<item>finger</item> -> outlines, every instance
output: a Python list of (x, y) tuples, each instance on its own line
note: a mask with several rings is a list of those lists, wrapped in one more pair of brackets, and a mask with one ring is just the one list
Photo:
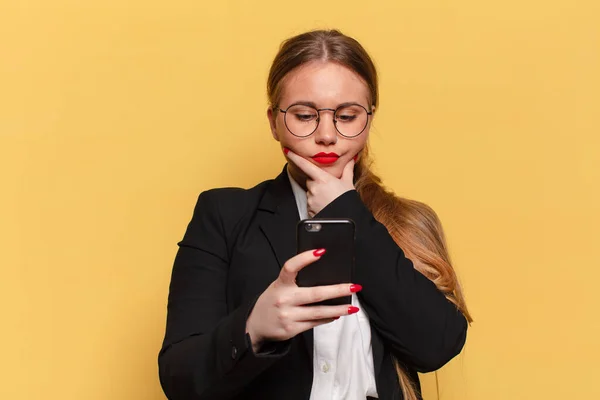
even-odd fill
[(298, 288), (294, 297), (294, 304), (303, 305), (321, 302), (325, 300), (347, 296), (349, 296), (354, 292), (350, 291), (352, 286), (356, 287), (358, 285), (353, 285), (348, 283), (342, 284), (310, 287), (306, 288)]
[(310, 250), (300, 253), (286, 261), (281, 270), (279, 275), (279, 279), (286, 284), (295, 284), (295, 280), (298, 272), (299, 271), (306, 266), (318, 260), (324, 253), (323, 249), (313, 249), (315, 250)]
[(341, 180), (352, 184), (354, 183), (353, 179), (355, 162), (352, 158), (346, 165), (342, 173)]
[(301, 333), (310, 329), (314, 328), (314, 327), (322, 325), (335, 321), (337, 318), (333, 319), (332, 317), (331, 319), (327, 319), (315, 320), (298, 322), (296, 326), (298, 330), (298, 333)]
[(295, 317), (298, 321), (310, 321), (334, 319), (351, 314), (355, 314), (358, 310), (355, 307), (351, 309), (352, 305), (338, 305), (336, 306), (307, 306), (299, 307)]
[(287, 154), (287, 157), (297, 166), (310, 178), (314, 180), (324, 180), (330, 177), (332, 175), (328, 173), (304, 158), (296, 154), (290, 150)]

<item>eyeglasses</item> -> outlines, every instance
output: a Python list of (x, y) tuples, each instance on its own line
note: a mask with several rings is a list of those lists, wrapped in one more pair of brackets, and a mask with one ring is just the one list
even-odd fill
[(284, 110), (275, 105), (274, 110), (284, 113), (284, 122), (289, 132), (293, 135), (299, 137), (307, 137), (314, 133), (317, 129), (320, 121), (320, 111), (329, 111), (333, 112), (333, 122), (336, 129), (343, 137), (352, 138), (359, 136), (367, 127), (369, 116), (374, 113), (368, 110), (360, 104), (352, 103), (339, 105), (336, 109), (326, 108), (318, 109), (312, 106), (304, 104), (293, 104)]

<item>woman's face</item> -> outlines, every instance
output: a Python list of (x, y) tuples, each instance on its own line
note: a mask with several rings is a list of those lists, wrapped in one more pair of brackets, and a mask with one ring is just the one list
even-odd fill
[[(313, 104), (317, 108), (337, 109), (341, 104), (356, 103), (371, 111), (369, 90), (367, 84), (353, 71), (339, 64), (331, 62), (312, 62), (299, 67), (286, 75), (282, 83), (281, 96), (278, 107), (285, 110), (292, 105), (299, 103)], [(290, 133), (284, 122), (285, 114), (268, 109), (268, 116), (273, 136), (281, 144), (282, 148), (288, 148), (336, 177), (341, 177), (345, 165), (361, 152), (368, 139), (372, 116), (368, 116), (366, 127), (358, 136), (351, 138), (344, 137), (336, 129), (333, 122), (333, 111), (321, 111), (317, 129), (308, 137), (298, 137)], [(296, 118), (297, 124), (306, 122), (307, 116), (288, 112), (288, 126), (292, 127), (291, 118)], [(290, 172), (295, 179), (303, 180), (304, 174), (290, 162)], [(320, 153), (326, 153), (328, 156), (316, 156)], [(338, 126), (344, 129), (341, 124), (346, 122), (338, 122)], [(339, 115), (338, 120), (344, 116)]]

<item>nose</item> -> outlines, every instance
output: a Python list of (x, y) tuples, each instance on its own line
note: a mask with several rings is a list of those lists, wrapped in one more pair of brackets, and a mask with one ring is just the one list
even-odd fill
[(331, 145), (336, 143), (338, 139), (337, 131), (334, 122), (334, 118), (333, 109), (331, 113), (330, 110), (320, 110), (319, 121), (318, 127), (314, 134), (314, 139), (317, 144), (327, 145)]

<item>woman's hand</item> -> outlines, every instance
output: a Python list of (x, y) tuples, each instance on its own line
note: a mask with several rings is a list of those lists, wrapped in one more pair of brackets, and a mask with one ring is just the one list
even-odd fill
[(254, 351), (258, 352), (262, 343), (266, 341), (284, 341), (316, 326), (331, 322), (341, 316), (356, 313), (358, 308), (346, 305), (334, 306), (305, 306), (309, 304), (339, 297), (348, 296), (362, 289), (360, 285), (345, 284), (311, 287), (298, 287), (295, 282), (298, 271), (317, 260), (325, 253), (325, 249), (303, 252), (291, 258), (284, 264), (278, 277), (259, 297), (246, 323), (246, 330), (250, 336)]
[(307, 206), (308, 214), (311, 218), (318, 213), (330, 203), (345, 192), (355, 189), (353, 181), (354, 160), (350, 160), (344, 168), (341, 178), (336, 177), (300, 156), (294, 153), (290, 150), (286, 154), (288, 158), (306, 174), (308, 178), (306, 183), (307, 193)]

